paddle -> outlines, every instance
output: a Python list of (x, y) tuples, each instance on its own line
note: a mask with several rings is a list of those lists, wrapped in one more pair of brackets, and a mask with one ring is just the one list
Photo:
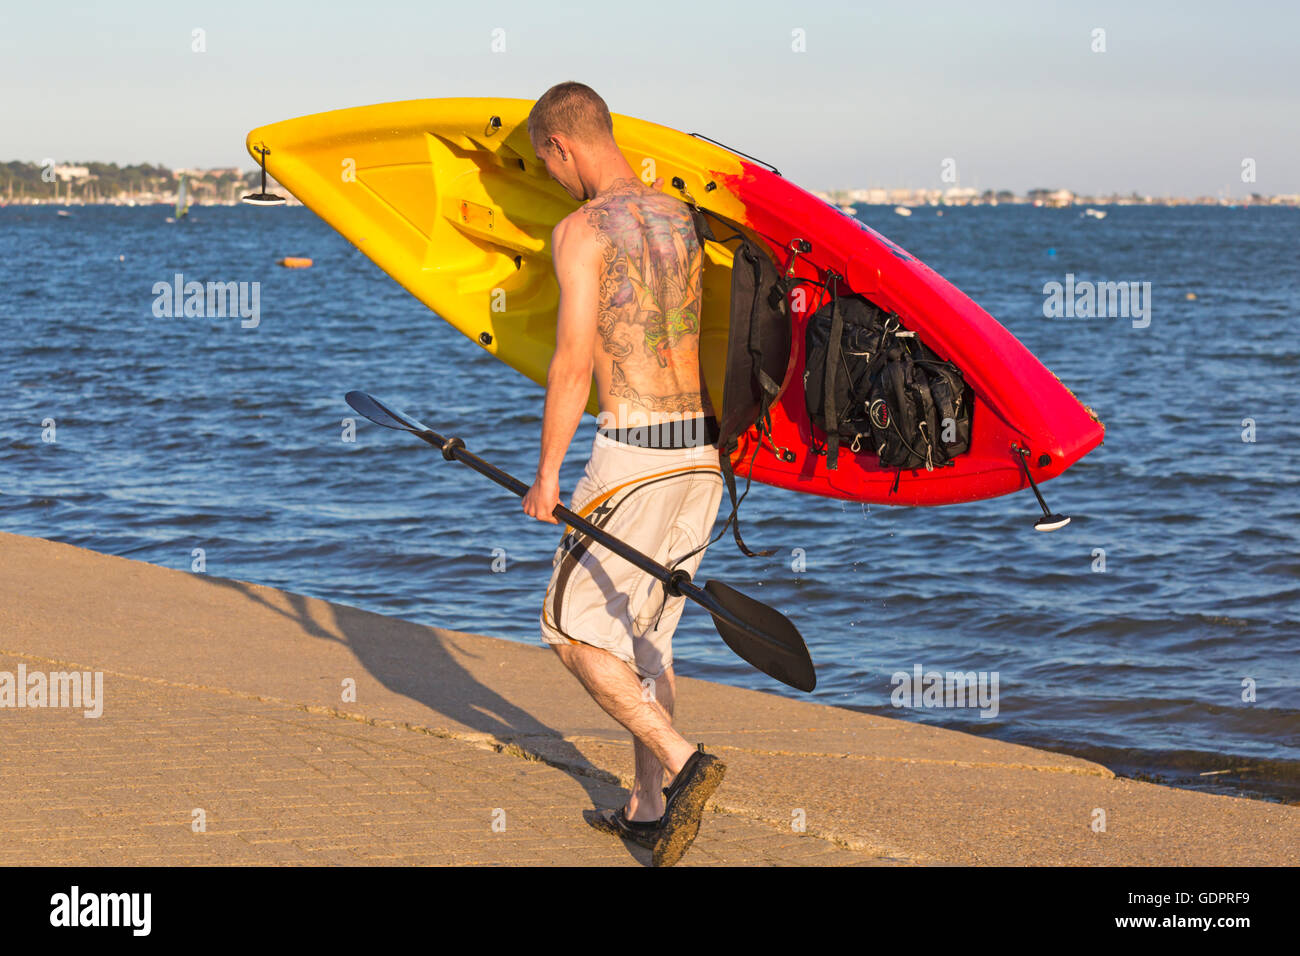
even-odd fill
[[(702, 589), (693, 583), (690, 575), (683, 568), (671, 571), (612, 535), (584, 520), (562, 505), (555, 506), (552, 515), (663, 582), (669, 594), (685, 596), (709, 611), (723, 640), (737, 655), (768, 675), (799, 690), (812, 691), (817, 680), (810, 655), (797, 629), (784, 615), (722, 583), (708, 580)], [(345, 395), (347, 403), (362, 416), (381, 426), (412, 433), (440, 450), (447, 461), (460, 461), (522, 498), (530, 487), (466, 450), (461, 438), (445, 438), (414, 419), (396, 411), (366, 393), (353, 390)]]

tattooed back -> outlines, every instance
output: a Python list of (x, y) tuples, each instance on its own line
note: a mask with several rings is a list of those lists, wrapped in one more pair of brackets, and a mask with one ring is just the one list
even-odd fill
[(658, 422), (669, 419), (714, 414), (700, 369), (701, 273), (703, 254), (686, 205), (633, 179), (620, 180), (579, 211), (595, 235), (601, 253), (597, 331), (594, 368), (601, 409), (618, 425)]

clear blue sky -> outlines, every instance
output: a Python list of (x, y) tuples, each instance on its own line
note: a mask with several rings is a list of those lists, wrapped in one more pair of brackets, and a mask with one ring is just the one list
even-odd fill
[[(787, 176), (812, 189), (871, 185), (941, 187), (941, 162), (953, 157), (961, 185), (989, 188), (1063, 187), (1083, 191), (1191, 194), (1300, 193), (1300, 68), (1296, 68), (1300, 4), (1277, 2), (967, 3), (739, 2), (582, 3), (235, 0), (199, 4), (162, 0), (5, 4), (0, 15), (0, 160), (98, 160), (192, 166), (252, 165), (242, 146), (245, 131), (263, 123), (317, 111), (398, 99), (473, 95), (535, 97), (554, 82), (577, 78), (597, 88), (615, 110), (710, 136), (776, 163)], [(1256, 159), (1257, 183), (1241, 183), (1241, 161)], [(505, 30), (506, 53), (490, 52), (492, 29)], [(206, 30), (206, 53), (190, 52), (194, 28)], [(1106, 30), (1106, 53), (1091, 52), (1093, 28)], [(806, 53), (790, 49), (795, 29), (806, 31)]]

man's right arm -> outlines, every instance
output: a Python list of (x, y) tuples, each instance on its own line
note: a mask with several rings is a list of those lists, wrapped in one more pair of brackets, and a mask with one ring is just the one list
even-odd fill
[(539, 462), (535, 480), (523, 502), (525, 512), (539, 520), (557, 524), (551, 513), (559, 500), (558, 478), (559, 469), (580, 421), (590, 393), (596, 336), (600, 255), (595, 234), (579, 216), (569, 216), (554, 229), (552, 248), (560, 295), (556, 329), (556, 348), (549, 366)]

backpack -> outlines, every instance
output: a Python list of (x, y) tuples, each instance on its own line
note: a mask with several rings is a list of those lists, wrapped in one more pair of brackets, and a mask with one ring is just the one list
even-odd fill
[(942, 467), (969, 449), (973, 397), (957, 366), (940, 358), (904, 327), (898, 314), (887, 313), (860, 295), (838, 296), (832, 284), (832, 299), (809, 319), (806, 330), (805, 397), (810, 420), (826, 433), (827, 468), (836, 470), (840, 443), (848, 442), (855, 453), (868, 446), (877, 456), (881, 467), (903, 469)]
[[(743, 541), (739, 529), (738, 509), (749, 489), (750, 478), (738, 499), (731, 457), (738, 446), (738, 439), (756, 424), (772, 445), (770, 408), (778, 396), (791, 360), (792, 328), (788, 302), (789, 286), (766, 251), (731, 222), (694, 205), (691, 212), (701, 247), (706, 239), (724, 244), (738, 239), (731, 277), (730, 321), (724, 385), (719, 422), (720, 465), (733, 508), (715, 542), (730, 524), (739, 549), (748, 556), (770, 556), (775, 550), (751, 551)], [(733, 234), (723, 239), (716, 239), (705, 215), (727, 227)], [(763, 436), (754, 447), (755, 457)]]

